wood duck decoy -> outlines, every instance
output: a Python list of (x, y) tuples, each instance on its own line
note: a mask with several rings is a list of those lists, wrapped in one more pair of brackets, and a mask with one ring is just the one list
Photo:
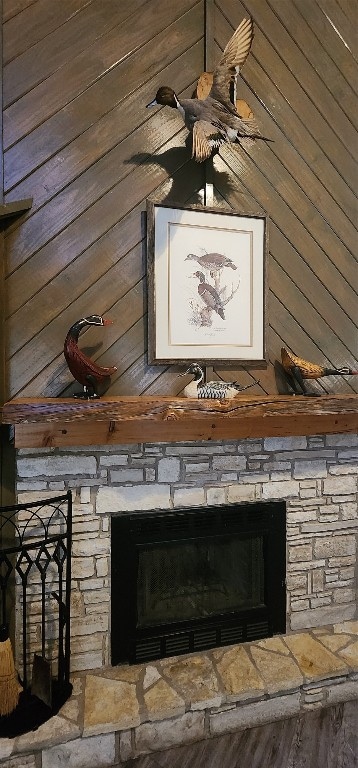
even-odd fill
[(220, 399), (232, 399), (238, 395), (242, 391), (254, 385), (259, 382), (255, 382), (245, 387), (241, 387), (237, 382), (211, 381), (204, 383), (204, 374), (202, 369), (198, 363), (192, 363), (186, 371), (178, 376), (183, 376), (191, 374), (195, 378), (186, 386), (183, 391), (185, 397), (195, 398)]
[(297, 385), (299, 388), (299, 393), (308, 396), (319, 396), (318, 392), (309, 392), (306, 387), (304, 379), (312, 379), (316, 380), (325, 376), (338, 375), (358, 375), (358, 371), (354, 371), (348, 367), (342, 367), (338, 369), (332, 369), (312, 363), (296, 356), (283, 347), (281, 350), (281, 358), (283, 369), (288, 376), (291, 384), (293, 383), (294, 388), (297, 394)]
[(78, 341), (81, 331), (88, 326), (107, 326), (113, 322), (98, 315), (93, 315), (83, 318), (74, 323), (69, 330), (66, 337), (64, 345), (64, 355), (70, 371), (73, 376), (83, 387), (83, 392), (74, 395), (74, 397), (87, 399), (98, 398), (103, 395), (110, 383), (110, 376), (117, 371), (117, 367), (103, 367), (98, 365), (83, 353), (78, 346)]
[(223, 319), (225, 319), (225, 315), (222, 301), (219, 294), (215, 288), (206, 282), (204, 274), (200, 271), (196, 271), (192, 277), (196, 277), (199, 279), (198, 292), (200, 297), (208, 308), (214, 310)]
[(202, 256), (198, 256), (190, 253), (186, 256), (185, 261), (190, 260), (196, 261), (200, 266), (210, 272), (211, 277), (213, 277), (225, 267), (228, 267), (236, 271), (237, 267), (231, 259), (221, 254), (217, 253), (206, 253)]
[(165, 86), (160, 87), (154, 99), (147, 106), (165, 105), (177, 109), (180, 113), (188, 130), (192, 133), (192, 157), (198, 162), (202, 162), (210, 157), (212, 153), (219, 151), (220, 146), (225, 143), (240, 143), (245, 139), (256, 139), (269, 140), (261, 134), (254, 119), (240, 117), (236, 108), (236, 78), (249, 53), (254, 35), (252, 18), (244, 18), (226, 46), (222, 56), (213, 74), (213, 82), (208, 96), (204, 99), (179, 99), (171, 87)]

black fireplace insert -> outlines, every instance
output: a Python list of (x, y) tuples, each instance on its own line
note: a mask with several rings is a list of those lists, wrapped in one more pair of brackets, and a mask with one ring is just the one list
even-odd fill
[(113, 515), (111, 521), (112, 572), (111, 577), (111, 653), (113, 665), (127, 661), (134, 663), (267, 637), (286, 631), (286, 508), (284, 502), (255, 502), (251, 503), (151, 512), (136, 512)]

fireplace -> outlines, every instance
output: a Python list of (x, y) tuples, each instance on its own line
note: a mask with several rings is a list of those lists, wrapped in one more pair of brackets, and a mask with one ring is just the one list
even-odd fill
[(127, 661), (134, 663), (272, 636), (286, 631), (286, 504), (280, 501), (223, 505), (140, 513), (113, 515), (111, 522), (112, 573), (111, 578), (111, 647), (112, 665)]
[[(133, 517), (139, 524), (144, 516), (149, 520), (168, 513), (175, 519), (186, 510), (203, 510), (202, 527), (213, 506), (222, 513), (226, 507), (239, 512), (245, 504), (250, 511), (264, 504), (280, 502), (286, 505), (286, 588), (287, 616), (282, 631), (294, 632), (354, 620), (357, 609), (356, 574), (357, 528), (357, 436), (349, 434), (259, 438), (225, 441), (197, 441), (193, 443), (158, 443), (30, 449), (18, 449), (16, 458), (18, 502), (28, 504), (71, 489), (73, 496), (72, 595), (71, 618), (71, 672), (107, 667), (111, 662), (112, 632), (117, 636), (124, 626), (124, 615), (118, 615), (120, 586), (111, 576), (116, 562), (122, 569), (125, 592), (129, 589), (131, 575), (125, 551), (122, 558), (114, 541), (112, 552), (111, 531), (113, 520)], [(31, 654), (37, 648), (38, 637), (31, 637)], [(111, 622), (111, 599), (116, 601)]]

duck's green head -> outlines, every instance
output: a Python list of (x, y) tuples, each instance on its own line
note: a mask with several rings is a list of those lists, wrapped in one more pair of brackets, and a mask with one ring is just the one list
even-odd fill
[(178, 100), (175, 93), (172, 88), (167, 86), (163, 86), (158, 89), (156, 94), (155, 99), (148, 104), (147, 107), (155, 106), (160, 105), (164, 105), (169, 106), (173, 108), (177, 108), (178, 104)]

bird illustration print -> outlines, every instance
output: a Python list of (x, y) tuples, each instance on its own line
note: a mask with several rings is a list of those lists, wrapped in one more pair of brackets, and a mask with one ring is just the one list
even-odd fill
[(222, 254), (216, 253), (205, 253), (204, 255), (200, 256), (191, 253), (187, 255), (185, 260), (191, 260), (195, 261), (203, 268), (210, 272), (210, 276), (214, 278), (217, 273), (224, 269), (224, 267), (228, 267), (235, 271), (237, 267), (231, 259)]
[(154, 99), (146, 106), (150, 107), (162, 105), (177, 109), (181, 115), (188, 130), (192, 135), (192, 156), (198, 163), (206, 160), (213, 154), (219, 151), (221, 145), (231, 143), (245, 143), (246, 139), (270, 141), (267, 137), (262, 135), (253, 117), (243, 117), (239, 115), (236, 106), (236, 86), (237, 76), (250, 51), (254, 33), (252, 18), (244, 18), (226, 46), (222, 56), (213, 74), (213, 81), (209, 94), (203, 99), (196, 98), (180, 99), (171, 87), (167, 86), (160, 87)]
[(205, 305), (204, 310), (207, 309), (216, 312), (224, 320), (225, 316), (223, 304), (219, 294), (213, 286), (206, 282), (204, 274), (200, 271), (196, 271), (192, 277), (198, 278), (199, 282), (197, 290), (199, 296)]

